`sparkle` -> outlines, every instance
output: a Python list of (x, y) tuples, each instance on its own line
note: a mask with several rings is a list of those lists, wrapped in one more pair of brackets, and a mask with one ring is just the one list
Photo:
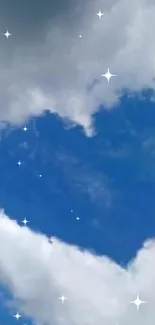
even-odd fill
[(104, 15), (101, 11), (100, 9), (99, 11), (96, 15), (100, 18), (99, 19)]
[(18, 163), (19, 167), (21, 165), (21, 161), (18, 161), (17, 165)]
[(82, 37), (81, 33), (78, 37), (81, 38), (82, 38)]
[(64, 302), (67, 298), (63, 296), (59, 297), (59, 298), (62, 302), (63, 304)]
[(9, 33), (7, 29), (7, 32), (4, 34), (2, 35), (6, 36), (6, 37), (8, 40), (9, 36), (13, 35)]
[(73, 210), (71, 208), (71, 213), (73, 213)]
[(139, 310), (139, 308), (141, 304), (146, 303), (146, 301), (144, 301), (140, 300), (139, 295), (137, 295), (137, 298), (133, 301), (130, 302), (134, 304), (135, 304), (137, 309), (138, 312)]
[(111, 78), (112, 77), (117, 75), (115, 75), (111, 74), (109, 70), (109, 67), (106, 74), (102, 74), (101, 76), (106, 78), (108, 82), (108, 84)]
[(20, 316), (18, 312), (14, 315), (13, 316), (18, 320), (21, 316), (21, 314)]
[(22, 129), (26, 132), (27, 131), (27, 127), (26, 126)]
[(22, 222), (25, 226), (29, 221), (25, 218)]
[(40, 179), (42, 176), (42, 174), (39, 174)]
[(76, 220), (80, 220), (80, 218), (78, 217), (76, 217)]

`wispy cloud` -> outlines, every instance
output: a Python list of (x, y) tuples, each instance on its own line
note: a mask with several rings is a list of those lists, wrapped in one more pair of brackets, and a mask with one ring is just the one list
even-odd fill
[(63, 172), (66, 181), (72, 188), (75, 187), (82, 193), (88, 196), (90, 200), (97, 204), (102, 205), (106, 207), (110, 207), (112, 203), (114, 196), (114, 192), (111, 187), (110, 181), (107, 176), (102, 173), (92, 168), (91, 164), (82, 161), (69, 153), (62, 150), (62, 151), (56, 154), (56, 162), (59, 163), (60, 168)]

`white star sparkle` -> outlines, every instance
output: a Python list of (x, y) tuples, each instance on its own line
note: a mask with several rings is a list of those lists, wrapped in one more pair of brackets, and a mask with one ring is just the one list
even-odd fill
[(9, 33), (7, 29), (7, 32), (4, 34), (2, 35), (6, 36), (6, 37), (8, 40), (9, 36), (13, 35)]
[(18, 163), (19, 167), (21, 165), (21, 161), (18, 161), (17, 165)]
[(63, 296), (59, 297), (59, 298), (62, 302), (63, 304), (64, 302), (67, 298)]
[(135, 300), (130, 302), (131, 303), (135, 304), (136, 306), (138, 312), (139, 310), (140, 305), (146, 303), (146, 301), (144, 301), (140, 300), (139, 296), (138, 294)]
[(27, 127), (26, 126), (22, 129), (26, 132), (27, 131)]
[(101, 11), (100, 9), (99, 11), (96, 15), (100, 18), (99, 19), (104, 15)]
[(17, 312), (15, 315), (13, 315), (17, 320), (22, 316)]
[(76, 217), (76, 220), (80, 220), (80, 218), (78, 217)]
[(109, 70), (109, 67), (106, 74), (102, 74), (101, 76), (106, 78), (108, 82), (108, 84), (111, 78), (112, 77), (117, 75), (115, 75), (111, 74)]
[(25, 226), (29, 221), (25, 218), (22, 222)]
[(81, 38), (82, 38), (82, 37), (81, 33), (78, 37)]

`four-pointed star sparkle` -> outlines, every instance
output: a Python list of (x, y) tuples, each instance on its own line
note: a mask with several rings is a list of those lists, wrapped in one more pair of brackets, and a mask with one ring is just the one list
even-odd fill
[(99, 11), (96, 15), (100, 18), (99, 19), (104, 15), (101, 11), (100, 9)]
[(25, 217), (24, 220), (21, 222), (25, 225), (29, 222)]
[(135, 300), (130, 302), (131, 303), (135, 304), (135, 305), (137, 309), (138, 312), (139, 310), (140, 305), (146, 303), (146, 301), (144, 301), (140, 300), (140, 298), (138, 294)]
[(115, 75), (110, 73), (109, 68), (108, 69), (106, 74), (102, 74), (101, 76), (106, 78), (108, 82), (108, 84), (111, 78), (112, 77), (117, 75)]
[(12, 316), (14, 317), (18, 320), (21, 316), (18, 312), (14, 315)]
[(59, 298), (62, 302), (63, 304), (64, 302), (67, 298), (63, 296), (59, 297)]
[(6, 37), (8, 40), (9, 36), (13, 35), (9, 33), (7, 29), (7, 32), (4, 34), (2, 35), (6, 36)]

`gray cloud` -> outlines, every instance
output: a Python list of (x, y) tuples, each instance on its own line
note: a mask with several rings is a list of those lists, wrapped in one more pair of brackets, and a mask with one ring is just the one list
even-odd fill
[[(128, 1), (90, 1), (72, 3), (68, 1), (63, 4), (59, 1), (48, 2), (27, 1), (22, 3), (16, 0), (11, 6), (8, 2), (2, 2), (3, 14), (1, 29), (8, 28), (13, 35), (7, 40), (2, 35), (0, 61), (0, 94), (1, 98), (0, 111), (0, 120), (18, 124), (25, 122), (29, 117), (43, 114), (46, 109), (75, 124), (79, 124), (84, 128), (87, 135), (91, 135), (93, 131), (93, 116), (101, 103), (108, 109), (118, 103), (122, 89), (127, 88), (130, 92), (139, 91), (146, 87), (154, 87), (155, 64), (154, 60), (155, 54), (154, 36), (155, 22), (155, 5), (153, 1), (149, 0)], [(109, 85), (101, 75), (106, 72), (109, 66), (110, 71), (118, 76), (112, 79)], [(106, 14), (99, 20), (95, 13), (100, 9)], [(83, 34), (82, 39), (78, 38), (78, 34)]]

